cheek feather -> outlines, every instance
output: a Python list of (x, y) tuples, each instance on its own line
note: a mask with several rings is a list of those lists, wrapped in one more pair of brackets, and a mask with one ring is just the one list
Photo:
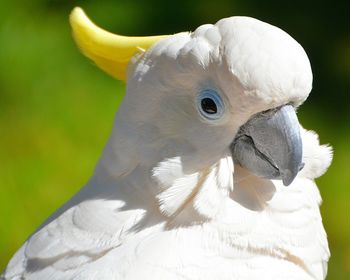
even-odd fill
[(302, 138), (303, 142), (303, 161), (305, 164), (304, 168), (300, 171), (299, 176), (311, 179), (317, 178), (323, 175), (326, 171), (330, 165), (333, 157), (333, 151), (331, 146), (325, 145), (320, 145), (318, 135), (312, 131), (308, 131), (304, 129), (301, 129)]

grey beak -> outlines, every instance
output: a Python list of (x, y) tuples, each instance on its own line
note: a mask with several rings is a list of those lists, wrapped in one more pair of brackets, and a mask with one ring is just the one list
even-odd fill
[(290, 105), (286, 105), (281, 107), (260, 113), (251, 119), (244, 125), (240, 129), (236, 137), (231, 145), (231, 149), (234, 162), (249, 170), (258, 176), (270, 179), (282, 179), (284, 186), (290, 185), (300, 170), (303, 166), (302, 161), (302, 142), (300, 134), (300, 128), (295, 109)]

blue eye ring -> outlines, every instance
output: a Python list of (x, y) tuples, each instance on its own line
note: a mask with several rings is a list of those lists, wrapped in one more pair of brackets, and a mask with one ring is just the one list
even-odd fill
[(201, 116), (207, 120), (213, 121), (221, 119), (224, 115), (225, 109), (224, 103), (221, 97), (217, 91), (213, 89), (203, 89), (205, 90), (201, 90), (197, 97), (197, 108)]

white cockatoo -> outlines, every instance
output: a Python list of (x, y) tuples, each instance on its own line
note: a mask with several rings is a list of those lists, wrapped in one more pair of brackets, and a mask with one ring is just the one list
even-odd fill
[(313, 179), (324, 173), (331, 161), (332, 153), (329, 147), (320, 145), (316, 134), (300, 127), (295, 110), (307, 97), (312, 87), (312, 72), (308, 58), (302, 47), (283, 30), (250, 17), (233, 17), (220, 20), (215, 24), (202, 25), (194, 31), (165, 36), (141, 37), (126, 37), (112, 34), (97, 27), (88, 19), (80, 8), (75, 8), (70, 16), (75, 39), (82, 52), (113, 77), (127, 81), (126, 95), (117, 114), (112, 134), (92, 177), (85, 187), (43, 224), (25, 243), (9, 263), (0, 279), (53, 280), (71, 279), (78, 280), (133, 280), (137, 279), (240, 280), (246, 279), (291, 280), (325, 279), (329, 249), (319, 210), (321, 198)]

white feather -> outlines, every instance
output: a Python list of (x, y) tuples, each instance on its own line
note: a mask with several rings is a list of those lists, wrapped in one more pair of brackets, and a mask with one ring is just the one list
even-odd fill
[(319, 177), (323, 175), (326, 171), (330, 165), (332, 160), (333, 154), (332, 148), (327, 145), (320, 145), (319, 142), (318, 136), (315, 132), (302, 129), (303, 149), (304, 149), (303, 156), (303, 160), (306, 164), (299, 174), (299, 176), (303, 176), (307, 178), (314, 179)]

